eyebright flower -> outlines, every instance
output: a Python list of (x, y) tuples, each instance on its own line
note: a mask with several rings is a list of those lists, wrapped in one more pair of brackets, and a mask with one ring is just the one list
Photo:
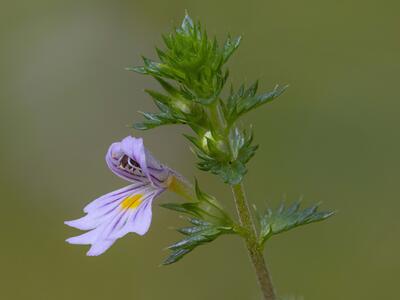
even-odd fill
[(105, 195), (90, 203), (84, 208), (85, 216), (79, 219), (65, 222), (66, 225), (82, 230), (90, 230), (81, 235), (67, 239), (68, 244), (92, 245), (87, 253), (88, 256), (96, 256), (103, 253), (114, 244), (116, 240), (131, 232), (143, 235), (148, 231), (152, 217), (152, 203), (155, 198), (167, 189), (174, 190), (179, 189), (179, 184), (176, 172), (161, 164), (152, 156), (144, 146), (142, 139), (129, 136), (120, 141), (111, 145), (106, 155), (106, 163), (113, 173), (133, 184)]

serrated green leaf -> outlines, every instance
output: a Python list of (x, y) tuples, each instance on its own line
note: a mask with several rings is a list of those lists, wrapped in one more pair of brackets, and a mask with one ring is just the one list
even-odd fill
[(213, 225), (211, 223), (200, 219), (194, 218), (189, 218), (188, 221), (192, 224), (198, 226), (209, 226)]
[(260, 216), (260, 244), (263, 245), (267, 239), (274, 235), (284, 232), (303, 225), (324, 220), (333, 215), (334, 211), (318, 211), (318, 204), (301, 210), (300, 207), (301, 203), (298, 200), (288, 207), (282, 202), (278, 208), (274, 210), (270, 209), (262, 216)]
[(178, 98), (182, 97), (182, 95), (180, 91), (171, 84), (161, 78), (157, 77), (156, 78), (156, 79), (165, 90), (172, 96)]
[(170, 264), (177, 261), (197, 247), (204, 244), (212, 242), (215, 239), (222, 234), (236, 233), (233, 229), (234, 224), (230, 217), (225, 212), (215, 199), (215, 198), (207, 194), (200, 189), (196, 179), (195, 194), (197, 201), (191, 202), (186, 202), (181, 204), (173, 203), (161, 204), (162, 207), (175, 211), (177, 211), (190, 217), (187, 220), (193, 225), (177, 229), (178, 232), (182, 233), (185, 237), (181, 240), (173, 244), (168, 247), (172, 252), (169, 257), (165, 260), (163, 264)]
[(176, 118), (173, 118), (170, 114), (162, 112), (158, 114), (146, 112), (140, 112), (145, 118), (146, 120), (142, 122), (134, 123), (132, 127), (138, 130), (146, 130), (154, 128), (162, 125), (177, 124), (182, 122), (183, 121)]
[(194, 249), (180, 249), (178, 250), (173, 252), (164, 260), (162, 264), (165, 265), (169, 265), (178, 261), (185, 255), (192, 251)]
[(185, 238), (169, 246), (168, 249), (174, 251), (167, 258), (163, 263), (165, 265), (174, 263), (181, 259), (184, 256), (189, 253), (197, 247), (204, 244), (209, 243), (213, 241), (222, 234), (229, 233), (234, 233), (232, 228), (227, 226), (220, 228), (211, 224), (206, 226), (203, 225), (191, 227), (184, 229), (178, 230), (187, 236)]
[(137, 130), (148, 130), (153, 128), (156, 126), (152, 126), (149, 124), (147, 124), (143, 122), (137, 122), (132, 125), (132, 129), (133, 128)]
[(264, 104), (273, 100), (282, 94), (287, 88), (287, 86), (281, 88), (278, 86), (276, 86), (273, 91), (257, 96), (249, 97), (245, 98), (241, 101), (238, 102), (236, 109), (236, 111), (238, 115), (239, 116), (243, 114)]
[(153, 100), (158, 109), (162, 112), (166, 114), (171, 115), (171, 111), (169, 107), (163, 103), (158, 100), (154, 99)]
[(185, 227), (177, 229), (177, 231), (185, 235), (188, 235), (195, 234), (202, 231), (207, 229), (211, 227), (208, 225), (204, 225), (202, 226), (195, 226)]
[(232, 39), (229, 35), (224, 45), (223, 54), (223, 62), (226, 62), (239, 46), (242, 38), (240, 35), (239, 37)]
[(187, 209), (182, 206), (182, 204), (174, 203), (164, 203), (160, 204), (161, 207), (172, 210), (179, 212), (188, 213)]
[(256, 94), (258, 87), (258, 80), (246, 90), (245, 85), (244, 87), (243, 83), (235, 94), (232, 90), (227, 102), (227, 106), (225, 116), (227, 120), (228, 124), (232, 125), (239, 117), (252, 110), (255, 109), (264, 104), (270, 102), (275, 99), (279, 96), (286, 90), (288, 86), (280, 87), (277, 85), (272, 91), (256, 96)]
[(187, 249), (193, 249), (193, 248), (202, 244), (208, 241), (207, 237), (197, 233), (196, 234), (190, 235), (188, 237), (181, 240), (180, 241), (169, 246), (168, 249), (172, 250)]
[(165, 105), (169, 106), (169, 105), (172, 100), (171, 98), (162, 94), (158, 92), (146, 89), (145, 92), (151, 96), (154, 99), (164, 104)]
[(194, 28), (193, 20), (190, 17), (187, 13), (186, 13), (181, 26), (182, 30), (187, 33), (190, 34), (191, 30), (195, 29)]

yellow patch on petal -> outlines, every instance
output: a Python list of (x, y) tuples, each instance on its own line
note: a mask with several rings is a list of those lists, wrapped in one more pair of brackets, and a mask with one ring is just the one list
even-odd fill
[(125, 210), (128, 209), (134, 209), (139, 206), (142, 201), (143, 195), (141, 194), (134, 194), (136, 195), (132, 195), (126, 198), (121, 202), (120, 207)]

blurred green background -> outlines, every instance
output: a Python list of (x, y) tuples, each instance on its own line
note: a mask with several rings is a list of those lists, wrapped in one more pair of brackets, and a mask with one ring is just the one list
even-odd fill
[[(302, 295), (305, 300), (370, 299), (399, 299), (397, 286), (400, 272), (399, 209), (399, 111), (400, 33), (399, 2), (371, 0), (323, 1), (312, 0), (298, 1), (118, 1), (26, 1), (3, 1), (1, 10), (0, 129), (1, 136), (0, 177), (1, 198), (0, 299), (60, 300), (81, 299), (259, 299), (258, 288), (242, 242), (233, 236), (222, 237), (212, 244), (198, 249), (176, 265), (161, 268), (159, 264), (168, 252), (161, 250), (179, 237), (171, 228), (182, 223), (176, 214), (155, 206), (153, 224), (145, 237), (131, 235), (119, 241), (105, 254), (99, 257), (86, 257), (87, 246), (69, 246), (63, 240), (80, 232), (64, 225), (62, 221), (80, 217), (84, 205), (96, 197), (126, 185), (108, 170), (104, 162), (104, 156), (109, 144), (129, 134), (145, 136), (146, 144), (157, 157), (190, 178), (198, 177), (203, 188), (216, 195), (233, 212), (230, 192), (217, 178), (193, 169), (195, 159), (181, 135), (183, 130), (175, 126), (144, 133), (131, 131), (126, 125), (140, 118), (136, 111), (154, 109), (149, 97), (143, 93), (143, 88), (158, 88), (152, 79), (124, 71), (124, 67), (140, 64), (140, 54), (155, 58), (153, 46), (162, 44), (160, 35), (180, 23), (185, 9), (207, 26), (209, 32), (222, 39), (228, 32), (245, 36), (242, 45), (230, 61), (231, 79), (236, 84), (260, 79), (262, 90), (269, 90), (277, 83), (290, 83), (290, 89), (278, 100), (249, 115), (247, 120), (255, 126), (256, 141), (262, 146), (250, 164), (250, 171), (245, 181), (250, 198), (260, 206), (277, 204), (284, 195), (290, 200), (303, 196), (306, 201), (323, 201), (323, 208), (337, 209), (339, 213), (324, 223), (307, 226), (279, 236), (267, 245), (266, 256), (280, 295)], [(174, 200), (171, 194), (158, 201)]]

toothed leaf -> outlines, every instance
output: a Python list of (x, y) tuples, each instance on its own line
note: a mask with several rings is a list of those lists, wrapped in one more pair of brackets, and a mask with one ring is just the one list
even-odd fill
[(266, 240), (273, 236), (300, 226), (324, 220), (335, 214), (333, 211), (318, 211), (319, 206), (318, 204), (305, 208), (301, 209), (301, 204), (299, 200), (288, 207), (282, 202), (278, 208), (274, 210), (270, 209), (267, 210), (264, 215), (259, 217), (260, 225), (260, 243), (264, 244)]
[(163, 264), (166, 265), (174, 263), (199, 246), (213, 241), (222, 234), (234, 233), (232, 221), (222, 208), (213, 197), (201, 191), (196, 180), (195, 190), (197, 201), (193, 202), (179, 203), (172, 203), (162, 204), (161, 206), (168, 209), (179, 212), (189, 217), (187, 221), (193, 225), (181, 228), (176, 230), (185, 236), (183, 239), (169, 246), (168, 249), (172, 250), (172, 253), (164, 260)]

